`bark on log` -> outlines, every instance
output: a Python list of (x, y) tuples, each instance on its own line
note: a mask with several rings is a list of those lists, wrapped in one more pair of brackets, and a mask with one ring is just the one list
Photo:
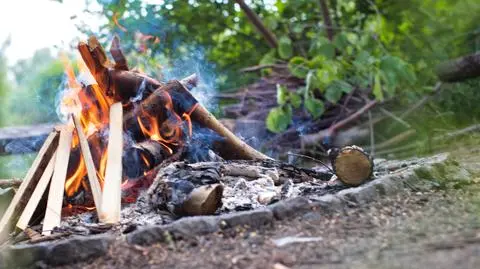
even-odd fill
[[(127, 65), (121, 61), (117, 66), (109, 62), (104, 50), (96, 38), (93, 36), (89, 38), (88, 44), (81, 41), (78, 45), (78, 49), (83, 59), (99, 86), (104, 90), (106, 95), (112, 97), (115, 102), (119, 101), (125, 104), (138, 95), (140, 90), (143, 89), (143, 98), (147, 96), (162, 84), (158, 81), (145, 75), (131, 71), (125, 70)], [(114, 58), (120, 59), (122, 58), (114, 51)]]
[(480, 76), (480, 53), (474, 54), (462, 57), (439, 64), (436, 69), (436, 73), (440, 80), (444, 82), (457, 82), (462, 81)]

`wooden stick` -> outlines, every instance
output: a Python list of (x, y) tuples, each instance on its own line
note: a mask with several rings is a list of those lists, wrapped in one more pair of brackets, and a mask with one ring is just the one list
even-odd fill
[(0, 240), (2, 241), (9, 236), (7, 235), (11, 229), (11, 225), (17, 221), (23, 209), (28, 202), (29, 199), (40, 179), (44, 170), (55, 151), (58, 145), (59, 135), (58, 131), (53, 131), (48, 137), (38, 154), (18, 190), (0, 221)]
[(30, 221), (44, 193), (53, 175), (56, 153), (54, 153), (47, 166), (43, 173), (43, 174), (28, 202), (23, 212), (18, 221), (16, 226), (21, 229), (24, 230), (27, 228)]
[(107, 160), (105, 176), (105, 180), (102, 201), (100, 215), (100, 221), (103, 223), (107, 223), (114, 224), (120, 222), (121, 198), (122, 161), (123, 145), (123, 112), (122, 105), (120, 102), (113, 104), (110, 108), (110, 124), (109, 137), (107, 151)]
[(73, 129), (73, 125), (70, 119), (68, 124), (60, 127), (60, 134), (59, 143), (56, 155), (54, 167), (55, 167), (49, 190), (48, 199), (42, 231), (42, 235), (50, 235), (54, 227), (59, 226), (61, 221), (61, 212), (68, 164), (70, 155)]
[(99, 181), (97, 177), (96, 170), (91, 153), (87, 138), (86, 138), (81, 125), (80, 120), (77, 115), (72, 115), (79, 139), (81, 149), (86, 168), (91, 189), (98, 216), (100, 210), (102, 190)]

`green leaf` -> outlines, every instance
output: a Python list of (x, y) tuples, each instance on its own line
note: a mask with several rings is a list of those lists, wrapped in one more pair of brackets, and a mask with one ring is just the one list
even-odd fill
[(342, 92), (343, 93), (350, 93), (354, 89), (352, 85), (351, 86), (348, 82), (341, 80), (334, 80), (329, 87), (334, 88), (338, 91)]
[(319, 55), (323, 55), (328, 59), (333, 59), (335, 56), (335, 46), (326, 38), (322, 36), (317, 38), (313, 41), (311, 46), (309, 50), (309, 55), (315, 56)]
[(283, 105), (284, 104), (288, 101), (289, 97), (289, 93), (288, 89), (284, 86), (279, 84), (276, 85), (277, 89), (277, 102), (279, 105)]
[(323, 90), (329, 86), (333, 81), (337, 79), (337, 71), (335, 66), (327, 65), (321, 69), (317, 69), (316, 79), (317, 78), (318, 79), (319, 87), (320, 90)]
[(334, 104), (338, 102), (341, 98), (344, 92), (343, 92), (341, 88), (337, 87), (333, 84), (328, 87), (327, 88), (325, 92), (325, 99)]
[(320, 100), (313, 97), (310, 97), (304, 101), (304, 105), (306, 109), (312, 116), (315, 119), (319, 117), (323, 114), (325, 110), (324, 103)]
[(335, 37), (333, 43), (337, 49), (342, 50), (346, 48), (350, 43), (349, 44), (348, 38), (345, 33), (338, 33)]
[(266, 119), (266, 125), (267, 129), (271, 131), (271, 132), (278, 133), (283, 131), (287, 129), (292, 120), (292, 110), (291, 106), (286, 105), (288, 106), (276, 107), (272, 109), (271, 109)]
[(271, 50), (262, 57), (259, 63), (260, 65), (264, 65), (273, 64), (275, 63), (275, 55), (276, 51), (275, 50)]
[(290, 103), (292, 104), (293, 108), (297, 109), (300, 108), (300, 107), (302, 103), (302, 99), (300, 95), (298, 93), (290, 92)]
[(373, 94), (377, 100), (382, 101), (384, 99), (382, 90), (380, 77), (380, 73), (377, 73), (374, 80), (373, 93)]
[(288, 59), (293, 56), (291, 55), (293, 54), (292, 41), (287, 36), (283, 36), (279, 39), (279, 43), (278, 52), (281, 58), (286, 59)]
[(299, 78), (304, 78), (308, 75), (309, 69), (307, 65), (308, 61), (305, 58), (297, 56), (291, 59), (288, 64), (288, 67), (291, 73), (295, 76)]

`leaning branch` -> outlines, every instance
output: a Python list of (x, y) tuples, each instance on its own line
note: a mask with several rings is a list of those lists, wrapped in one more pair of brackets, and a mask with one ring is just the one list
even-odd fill
[(252, 11), (248, 5), (242, 0), (236, 0), (236, 1), (244, 12), (250, 21), (256, 28), (265, 39), (269, 45), (269, 46), (273, 48), (277, 48), (278, 44), (276, 36), (267, 28), (256, 13)]

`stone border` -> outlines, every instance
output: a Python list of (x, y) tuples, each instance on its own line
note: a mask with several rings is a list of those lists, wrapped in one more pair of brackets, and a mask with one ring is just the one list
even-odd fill
[[(369, 203), (378, 199), (383, 196), (391, 195), (421, 183), (425, 174), (432, 175), (436, 171), (444, 172), (448, 159), (447, 153), (423, 159), (407, 168), (402, 168), (398, 170), (357, 187), (345, 189), (334, 194), (329, 194), (321, 196), (316, 199), (301, 197), (297, 197), (275, 203), (264, 208), (248, 211), (231, 213), (217, 216), (207, 216), (185, 217), (169, 224), (144, 227), (129, 234), (125, 237), (116, 237), (112, 235), (101, 235), (74, 237), (53, 242), (46, 242), (33, 245), (23, 244), (10, 246), (3, 250), (0, 256), (0, 268), (25, 267), (32, 267), (40, 265), (58, 265), (75, 263), (105, 255), (112, 243), (116, 240), (125, 240), (130, 244), (142, 245), (146, 246), (162, 242), (168, 242), (174, 238), (191, 237), (213, 233), (238, 226), (247, 226), (251, 228), (258, 228), (262, 226), (269, 225), (276, 221), (303, 216), (304, 218), (320, 215), (327, 210), (340, 210), (343, 206)], [(458, 172), (450, 169), (449, 174), (453, 176)]]

